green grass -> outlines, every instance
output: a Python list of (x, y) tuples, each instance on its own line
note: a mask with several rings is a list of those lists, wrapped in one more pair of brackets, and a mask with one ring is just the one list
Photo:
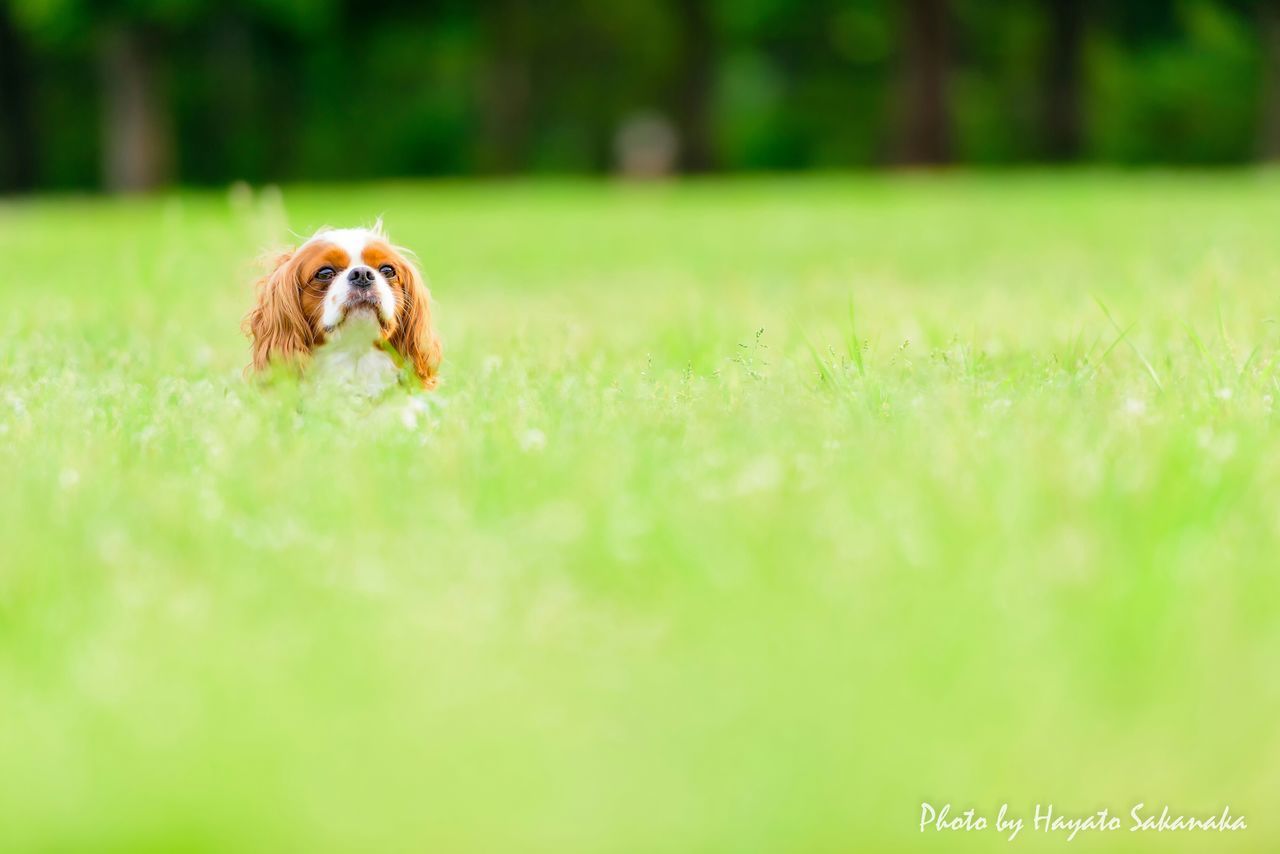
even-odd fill
[[(844, 851), (1004, 847), (994, 834), (920, 834), (920, 801), (1029, 814), (1037, 801), (1074, 814), (1165, 802), (1180, 811), (1244, 813), (1251, 829), (1232, 835), (1093, 833), (1071, 843), (1082, 850), (1259, 851), (1280, 848), (1280, 445), (1277, 441), (1280, 174), (1181, 175), (1093, 174), (786, 179), (642, 187), (602, 184), (415, 184), (196, 195), (127, 202), (69, 198), (0, 203), (0, 837), (6, 850), (447, 851)], [(430, 413), (407, 425), (396, 408), (328, 408), (287, 386), (263, 395), (241, 380), (248, 347), (239, 332), (259, 251), (320, 225), (365, 223), (380, 214), (431, 276), (446, 353), (443, 383)], [(1026, 830), (1014, 847), (1061, 849), (1062, 838)]]

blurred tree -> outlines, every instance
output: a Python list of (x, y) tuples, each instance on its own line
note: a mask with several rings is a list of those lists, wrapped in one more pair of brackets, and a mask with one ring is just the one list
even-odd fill
[[(179, 98), (170, 88), (175, 67), (188, 68), (200, 53), (190, 49), (213, 29), (208, 25), (220, 15), (233, 22), (247, 19), (255, 28), (282, 27), (308, 31), (330, 20), (339, 0), (81, 0), (0, 0), (11, 8), (20, 27), (38, 40), (95, 65), (101, 125), (100, 150), (103, 186), (112, 191), (136, 191), (156, 188), (176, 176), (179, 164), (175, 111)], [(246, 58), (230, 51), (221, 67)], [(203, 139), (185, 150), (197, 150), (208, 142)]]
[(1260, 0), (1258, 9), (1260, 38), (1263, 57), (1262, 92), (1259, 126), (1259, 154), (1267, 160), (1280, 160), (1280, 0)]
[(106, 188), (116, 191), (134, 191), (151, 189), (167, 182), (172, 176), (175, 158), (171, 101), (165, 89), (167, 68), (159, 43), (161, 39), (146, 26), (132, 21), (118, 19), (101, 24), (97, 40), (103, 103), (103, 175)]
[(113, 190), (141, 190), (155, 187), (169, 178), (175, 160), (170, 99), (166, 87), (165, 38), (160, 26), (173, 13), (173, 5), (157, 0), (130, 2), (93, 2), (89, 0), (10, 0), (17, 19), (40, 38), (91, 55), (86, 58), (95, 63), (100, 91), (102, 130), (101, 154), (104, 185)]
[(948, 8), (947, 0), (903, 0), (901, 14), (901, 91), (903, 115), (898, 161), (908, 164), (936, 164), (948, 161), (951, 155), (951, 136), (948, 94), (950, 58)]
[(998, 163), (1077, 158), (1124, 162), (1238, 162), (1261, 155), (1280, 158), (1280, 0), (806, 0), (563, 0), (549, 5), (527, 0), (23, 0), (0, 0), (0, 186), (147, 188), (166, 181), (354, 180), (382, 176), (480, 172), (601, 171), (616, 162), (620, 143), (647, 172), (669, 168), (676, 149), (682, 171), (861, 167), (884, 163)]
[(1044, 157), (1045, 67), (1049, 41), (1048, 18), (1043, 0), (952, 0), (954, 55), (949, 105), (954, 137), (952, 156), (958, 161), (991, 164), (1027, 161)]
[(528, 0), (491, 0), (481, 5), (479, 13), (487, 47), (481, 94), (482, 130), (480, 161), (482, 168), (497, 173), (514, 172), (525, 166), (532, 128), (533, 71), (532, 66), (534, 14)]
[(708, 171), (715, 166), (713, 118), (712, 114), (715, 76), (715, 25), (709, 0), (671, 0), (676, 24), (676, 37), (673, 112), (679, 136), (679, 157), (682, 170), (695, 173)]
[(1236, 163), (1257, 155), (1259, 101), (1261, 97), (1262, 54), (1256, 17), (1249, 13), (1253, 0), (1137, 0), (1119, 4), (1098, 4), (1093, 11), (1099, 24), (1091, 37), (1089, 71), (1089, 152), (1095, 159), (1133, 163)]
[(34, 187), (37, 177), (37, 129), (33, 114), (34, 71), (31, 58), (13, 20), (9, 5), (0, 2), (0, 190), (26, 190)]
[(1074, 159), (1079, 155), (1083, 138), (1082, 129), (1083, 116), (1082, 101), (1083, 77), (1082, 72), (1083, 52), (1088, 0), (1043, 0), (1048, 16), (1046, 60), (1043, 73), (1042, 118), (1044, 151), (1048, 158), (1054, 160)]
[[(260, 178), (264, 173), (265, 148), (285, 127), (273, 126), (270, 133), (246, 133), (244, 128), (255, 128), (271, 120), (260, 115), (263, 90), (270, 77), (262, 67), (265, 57), (257, 41), (265, 36), (241, 11), (230, 7), (213, 15), (184, 61), (178, 63), (170, 87), (173, 92), (177, 141), (181, 154), (181, 179), (188, 181), (217, 181), (227, 176), (246, 179)], [(286, 103), (276, 103), (275, 115), (286, 116), (290, 113)]]

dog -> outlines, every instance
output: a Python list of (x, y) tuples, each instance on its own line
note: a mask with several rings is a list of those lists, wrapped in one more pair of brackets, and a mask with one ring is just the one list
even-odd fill
[(431, 296), (420, 271), (406, 256), (406, 251), (389, 243), (380, 222), (371, 228), (321, 229), (295, 249), (277, 256), (272, 271), (257, 282), (256, 303), (242, 324), (252, 344), (251, 371), (261, 374), (280, 364), (314, 381), (365, 397), (376, 398), (401, 381), (428, 391), (436, 387), (443, 348), (433, 326)]

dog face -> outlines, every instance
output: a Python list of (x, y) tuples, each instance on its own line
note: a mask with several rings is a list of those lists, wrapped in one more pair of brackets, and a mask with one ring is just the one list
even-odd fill
[(303, 368), (312, 354), (343, 328), (350, 319), (364, 314), (375, 319), (382, 339), (391, 345), (412, 368), (424, 388), (434, 388), (442, 350), (432, 324), (430, 295), (419, 272), (401, 250), (391, 245), (379, 227), (374, 229), (323, 229), (296, 249), (277, 257), (273, 271), (258, 282), (257, 303), (244, 322), (253, 344), (253, 369), (263, 371), (276, 361)]

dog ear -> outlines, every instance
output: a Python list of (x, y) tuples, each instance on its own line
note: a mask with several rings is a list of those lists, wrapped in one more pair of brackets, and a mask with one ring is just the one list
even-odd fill
[(434, 389), (438, 381), (437, 375), (442, 358), (442, 345), (433, 327), (430, 294), (421, 273), (409, 262), (404, 263), (404, 298), (396, 328), (389, 342), (410, 364), (424, 389)]
[(282, 254), (276, 258), (272, 272), (258, 281), (256, 305), (245, 318), (243, 327), (252, 342), (253, 370), (265, 371), (273, 362), (296, 365), (310, 353), (314, 337), (314, 333), (304, 314), (301, 299), (301, 286), (294, 252), (290, 251)]

